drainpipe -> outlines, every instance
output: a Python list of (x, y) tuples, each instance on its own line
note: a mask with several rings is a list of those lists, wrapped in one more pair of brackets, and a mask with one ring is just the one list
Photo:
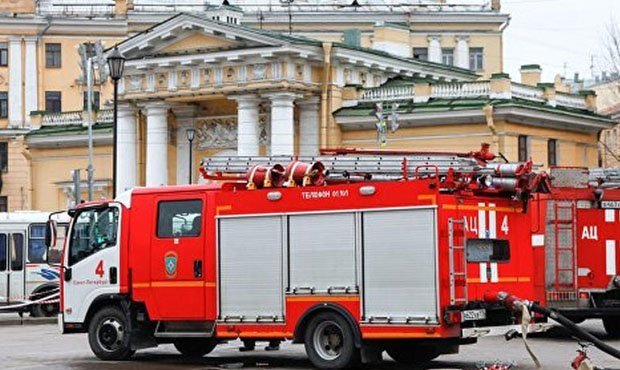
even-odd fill
[(321, 126), (321, 134), (320, 147), (323, 149), (327, 147), (327, 142), (328, 126), (330, 111), (328, 105), (330, 105), (329, 94), (329, 86), (331, 82), (331, 57), (332, 43), (328, 42), (322, 43), (324, 57), (323, 72), (323, 79), (321, 87), (321, 115), (322, 119)]
[(44, 101), (44, 88), (42, 76), (43, 72), (43, 52), (42, 37), (52, 25), (52, 15), (45, 16), (46, 23), (45, 27), (41, 31), (37, 33), (37, 72), (38, 92), (37, 90), (38, 98), (38, 105), (37, 110), (39, 110), (42, 105)]
[(496, 151), (496, 153), (501, 153), (503, 149), (499, 147), (499, 138), (496, 127), (494, 123), (494, 107), (490, 104), (486, 104), (483, 108), (488, 129), (492, 132), (492, 144)]

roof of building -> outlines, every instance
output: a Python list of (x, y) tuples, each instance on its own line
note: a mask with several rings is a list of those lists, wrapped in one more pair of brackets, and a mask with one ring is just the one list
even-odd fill
[[(508, 99), (493, 99), (486, 97), (474, 97), (472, 98), (444, 99), (435, 98), (423, 103), (414, 103), (410, 100), (403, 102), (399, 102), (398, 112), (401, 114), (416, 113), (439, 112), (479, 109), (487, 105), (491, 105), (495, 107), (523, 107), (541, 111), (567, 115), (585, 117), (598, 120), (605, 123), (613, 124), (615, 122), (607, 116), (590, 111), (562, 106), (558, 106), (552, 107), (545, 104), (545, 103), (516, 98)], [(361, 103), (354, 107), (348, 107), (342, 108), (335, 112), (333, 116), (340, 117), (359, 117), (374, 116), (374, 103)]]
[[(66, 125), (57, 125), (43, 126), (38, 129), (30, 131), (25, 137), (54, 136), (64, 136), (68, 134), (87, 134), (88, 130), (88, 127), (83, 125), (68, 124)], [(97, 123), (93, 125), (93, 133), (112, 133), (112, 123)]]

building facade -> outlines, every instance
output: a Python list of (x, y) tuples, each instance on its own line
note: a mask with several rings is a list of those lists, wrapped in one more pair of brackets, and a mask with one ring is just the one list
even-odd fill
[[(206, 3), (199, 7), (168, 2), (118, 0), (112, 5), (71, 4), (58, 0), (14, 2), (24, 6), (0, 18), (0, 37), (8, 40), (7, 90), (9, 111), (7, 119), (0, 122), (15, 138), (13, 159), (23, 161), (24, 183), (12, 184), (13, 174), (0, 195), (8, 194), (8, 209), (32, 208), (41, 209), (65, 208), (72, 201), (70, 170), (88, 166), (83, 64), (89, 56), (97, 67), (94, 132), (95, 197), (110, 197), (112, 181), (110, 89), (103, 66), (105, 50), (116, 44), (127, 60), (119, 88), (117, 189), (121, 191), (140, 185), (154, 186), (198, 182), (197, 163), (189, 164), (190, 149), (194, 158), (210, 155), (313, 155), (328, 147), (396, 148), (418, 150), (471, 151), (485, 142), (511, 160), (532, 159), (542, 167), (563, 164), (593, 166), (597, 164), (597, 136), (612, 123), (595, 112), (596, 96), (590, 91), (572, 95), (557, 91), (552, 84), (540, 84), (540, 73), (533, 66), (524, 66), (520, 85), (502, 73), (502, 33), (510, 18), (500, 11), (499, 1), (472, 6), (454, 5), (441, 1), (406, 7), (391, 5), (356, 6), (357, 2), (325, 6), (310, 4), (291, 8), (279, 7), (268, 9), (243, 1), (243, 7)], [(391, 122), (390, 130), (377, 130), (378, 116)], [(198, 131), (191, 148), (185, 133), (190, 127)], [(25, 187), (21, 203), (19, 196), (19, 186)], [(15, 67), (20, 55), (23, 67)], [(35, 52), (28, 43), (32, 35)]]

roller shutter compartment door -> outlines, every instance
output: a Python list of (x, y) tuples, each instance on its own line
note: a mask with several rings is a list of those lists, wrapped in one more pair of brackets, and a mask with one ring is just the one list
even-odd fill
[(270, 321), (271, 318), (279, 320), (283, 319), (283, 275), (282, 271), (283, 255), (283, 218), (279, 217), (224, 218), (219, 220), (220, 293), (220, 313), (221, 319), (236, 320), (243, 316), (243, 321)]
[(377, 322), (404, 323), (418, 324), (423, 323), (438, 323), (436, 253), (436, 223), (435, 208), (423, 209), (363, 212), (363, 259), (364, 263), (363, 302), (364, 317), (366, 321)]
[(344, 293), (352, 293), (357, 291), (356, 275), (355, 240), (355, 213), (331, 213), (327, 214), (297, 215), (289, 217), (289, 226), (290, 290), (295, 293), (301, 293), (308, 292), (308, 288), (313, 288), (315, 292)]

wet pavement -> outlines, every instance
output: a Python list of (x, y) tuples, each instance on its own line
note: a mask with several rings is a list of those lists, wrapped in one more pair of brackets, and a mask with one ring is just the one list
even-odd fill
[[(186, 359), (179, 355), (171, 345), (163, 345), (158, 348), (139, 351), (131, 362), (103, 362), (96, 359), (91, 352), (85, 334), (62, 335), (58, 334), (56, 325), (51, 324), (43, 325), (0, 325), (0, 369), (23, 370), (155, 370), (172, 369), (186, 370), (229, 369), (308, 369), (313, 368), (305, 355), (303, 345), (283, 344), (280, 351), (266, 352), (258, 342), (256, 351), (242, 353), (237, 350), (241, 343), (235, 341), (220, 345), (209, 355), (201, 359)], [(501, 337), (481, 338), (478, 344), (462, 347), (460, 354), (444, 356), (421, 368), (442, 369), (477, 369), (480, 364), (500, 361), (514, 364), (513, 369), (534, 369), (533, 363), (529, 358), (520, 339), (507, 342)], [(549, 333), (531, 339), (531, 346), (540, 359), (545, 369), (570, 369), (570, 362), (574, 357), (578, 345), (561, 330), (553, 330)], [(593, 348), (589, 353), (595, 365), (611, 369), (620, 369), (620, 362)], [(401, 369), (408, 368), (397, 365), (384, 355), (384, 363), (366, 366), (367, 369)], [(597, 320), (582, 324), (597, 335), (603, 335), (602, 325)], [(620, 348), (620, 340), (607, 340), (610, 345)]]

